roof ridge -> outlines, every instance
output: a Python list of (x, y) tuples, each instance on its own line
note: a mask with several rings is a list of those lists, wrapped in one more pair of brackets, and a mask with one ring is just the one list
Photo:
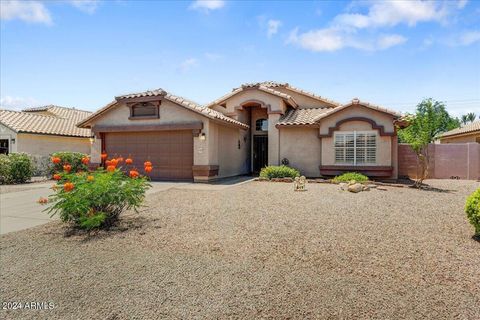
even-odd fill
[(92, 113), (92, 111), (85, 110), (74, 107), (61, 106), (52, 104), (50, 104), (48, 105), (41, 106), (35, 107), (28, 107), (21, 110), (23, 112), (42, 111), (42, 109), (48, 110), (50, 108), (54, 108), (52, 107), (58, 108), (75, 111), (86, 112)]

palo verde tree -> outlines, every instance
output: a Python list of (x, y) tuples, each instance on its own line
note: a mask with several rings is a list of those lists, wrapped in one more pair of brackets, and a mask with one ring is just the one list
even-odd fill
[(420, 187), (423, 183), (423, 180), (428, 176), (429, 170), (429, 163), (428, 144), (433, 142), (441, 133), (457, 128), (460, 124), (458, 118), (452, 118), (445, 109), (445, 104), (431, 98), (423, 100), (417, 107), (415, 115), (410, 115), (409, 126), (398, 131), (400, 142), (409, 144), (417, 155), (419, 166), (419, 176), (415, 184), (416, 187)]

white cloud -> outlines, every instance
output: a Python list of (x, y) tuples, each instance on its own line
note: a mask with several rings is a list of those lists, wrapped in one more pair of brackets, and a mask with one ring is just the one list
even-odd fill
[(198, 66), (198, 60), (195, 58), (188, 58), (179, 65), (179, 70), (183, 73), (190, 71), (193, 68), (197, 66)]
[(26, 98), (9, 96), (5, 96), (0, 98), (0, 107), (3, 108), (11, 110), (15, 110), (19, 111), (25, 108), (29, 107), (38, 106), (39, 102), (36, 100), (32, 98)]
[(225, 1), (221, 0), (195, 0), (189, 7), (190, 9), (203, 11), (208, 12), (211, 10), (215, 10), (220, 9), (225, 6)]
[(477, 42), (480, 41), (480, 31), (467, 31), (461, 35), (459, 40), (459, 44), (467, 46)]
[(459, 9), (463, 9), (465, 7), (468, 2), (468, 0), (459, 0), (457, 4), (457, 6)]
[(0, 19), (3, 20), (16, 20), (16, 19), (31, 23), (41, 23), (49, 25), (52, 21), (50, 13), (45, 6), (41, 2), (35, 1), (30, 1), (6, 0), (2, 0), (0, 3)]
[(377, 47), (380, 49), (387, 49), (391, 47), (405, 43), (408, 40), (405, 37), (397, 34), (393, 34), (389, 35), (385, 35), (381, 36), (377, 39)]
[(283, 23), (279, 20), (277, 20), (269, 19), (267, 23), (268, 26), (267, 35), (269, 38), (273, 35), (277, 33), (279, 28), (282, 24)]
[(70, 2), (73, 6), (81, 11), (89, 14), (93, 14), (96, 10), (99, 4), (99, 0), (70, 0)]

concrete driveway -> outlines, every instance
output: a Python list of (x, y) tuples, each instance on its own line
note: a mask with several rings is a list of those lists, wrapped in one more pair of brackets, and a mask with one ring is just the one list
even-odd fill
[[(50, 218), (48, 214), (42, 211), (48, 206), (38, 204), (37, 201), (40, 197), (48, 197), (52, 192), (51, 187), (55, 184), (51, 181), (45, 182), (8, 186), (0, 186), (0, 234), (3, 234), (29, 228), (43, 224), (56, 219), (56, 217)], [(236, 177), (234, 178), (222, 180), (213, 184), (196, 184), (189, 182), (152, 182), (152, 188), (147, 191), (147, 196), (154, 193), (164, 191), (173, 188), (195, 190), (222, 190), (231, 186), (250, 181), (252, 177)]]

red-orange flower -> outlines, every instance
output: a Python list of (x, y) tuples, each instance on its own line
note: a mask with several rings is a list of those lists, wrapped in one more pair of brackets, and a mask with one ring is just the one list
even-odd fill
[(94, 177), (91, 175), (90, 174), (87, 178), (87, 181), (92, 182), (90, 181), (94, 181)]
[(133, 164), (133, 160), (131, 158), (127, 158), (125, 161), (126, 164), (129, 165)]
[(150, 173), (152, 170), (153, 169), (152, 166), (146, 166), (144, 169), (146, 173)]
[(106, 166), (110, 166), (111, 165), (111, 161), (110, 160), (106, 160), (105, 163)]
[(67, 164), (63, 166), (63, 168), (67, 173), (71, 171), (72, 168), (71, 165)]
[(129, 173), (129, 174), (131, 178), (136, 178), (140, 175), (139, 174), (137, 170), (131, 170)]
[(37, 203), (41, 204), (45, 204), (48, 203), (48, 198), (40, 197), (37, 201)]
[(52, 157), (51, 159), (52, 163), (57, 164), (61, 162), (61, 159), (58, 157)]
[(54, 180), (60, 180), (61, 179), (61, 175), (59, 174), (54, 174), (53, 177)]
[(106, 170), (109, 172), (111, 172), (115, 171), (115, 166), (111, 165), (108, 165)]
[(115, 168), (118, 164), (118, 160), (114, 158), (115, 159), (111, 159), (110, 161), (110, 165), (115, 166)]
[(69, 192), (74, 189), (74, 184), (70, 182), (66, 182), (68, 183), (65, 183), (63, 187), (64, 187), (64, 191)]
[(82, 157), (81, 161), (84, 165), (88, 165), (89, 161), (90, 161), (89, 157)]
[(108, 156), (107, 153), (104, 152), (106, 151), (102, 152), (101, 157), (102, 160), (105, 160), (107, 157)]
[(118, 163), (122, 163), (124, 161), (123, 156), (122, 158), (121, 156), (117, 158)]
[(153, 164), (149, 161), (145, 161), (147, 162), (144, 162), (144, 166), (147, 167), (151, 167), (152, 165)]

